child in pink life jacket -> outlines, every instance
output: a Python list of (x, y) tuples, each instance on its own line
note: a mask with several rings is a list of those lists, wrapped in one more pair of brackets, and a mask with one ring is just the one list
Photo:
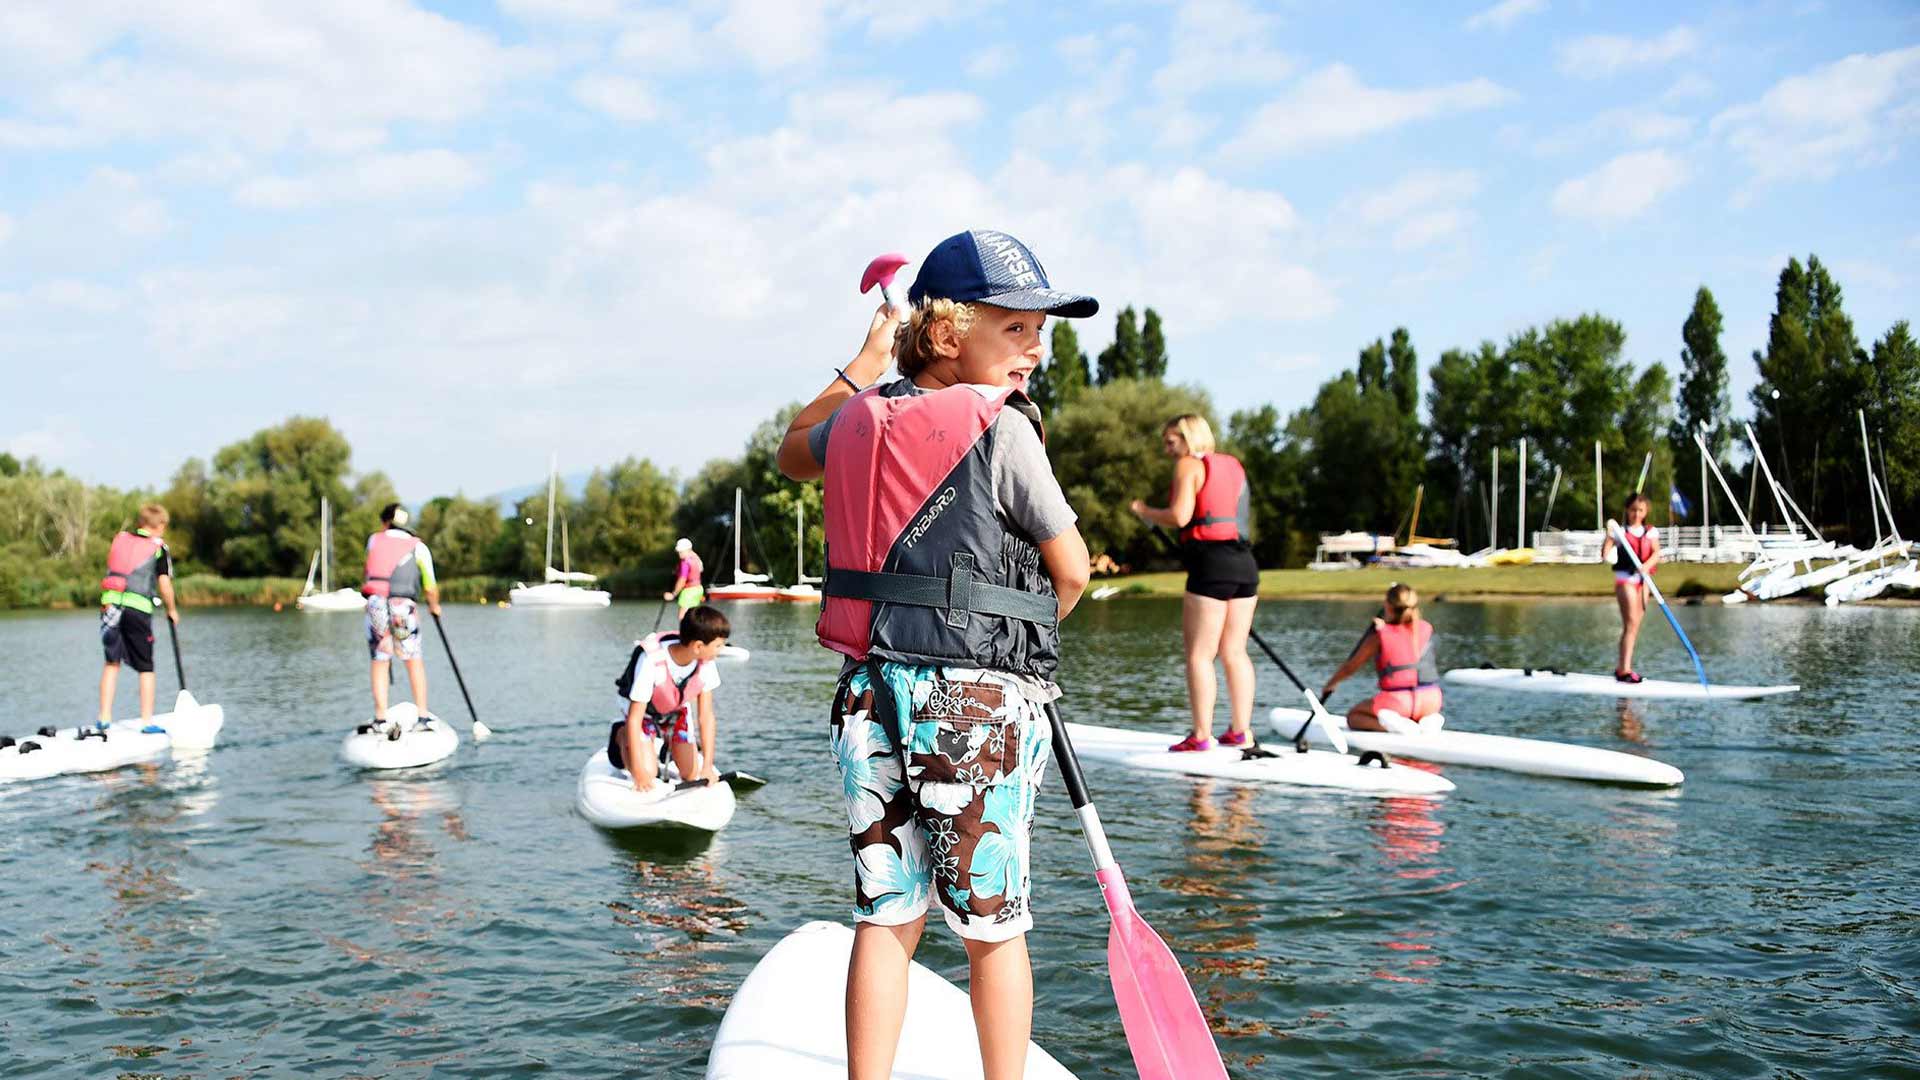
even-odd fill
[(102, 581), (100, 626), (104, 660), (99, 689), (98, 725), (104, 729), (109, 723), (120, 670), (123, 662), (137, 673), (140, 714), (143, 723), (153, 718), (156, 689), (151, 618), (156, 597), (164, 603), (167, 618), (177, 625), (179, 618), (172, 582), (172, 557), (163, 539), (170, 514), (159, 504), (149, 503), (139, 510), (137, 529), (116, 534), (109, 551), (107, 573)]
[(1385, 618), (1377, 618), (1352, 654), (1325, 684), (1320, 695), (1323, 702), (1331, 696), (1335, 687), (1371, 660), (1378, 674), (1377, 692), (1371, 699), (1355, 705), (1347, 714), (1347, 726), (1356, 730), (1381, 731), (1403, 734), (1439, 730), (1444, 724), (1441, 689), (1433, 650), (1434, 628), (1419, 616), (1419, 595), (1410, 585), (1394, 584), (1386, 591)]
[(1615, 675), (1616, 681), (1638, 684), (1643, 678), (1633, 669), (1633, 656), (1639, 630), (1646, 611), (1646, 583), (1625, 546), (1629, 545), (1648, 576), (1656, 572), (1660, 552), (1657, 530), (1646, 522), (1651, 502), (1645, 494), (1635, 493), (1623, 505), (1622, 516), (1626, 545), (1621, 545), (1610, 532), (1602, 544), (1602, 560), (1612, 562), (1614, 590), (1622, 621)]
[[(1098, 310), (1094, 298), (1055, 290), (1032, 252), (1007, 233), (975, 229), (943, 240), (923, 261), (906, 298), (913, 308), (905, 323), (889, 304), (874, 314), (865, 345), (843, 374), (792, 420), (778, 456), (789, 479), (822, 479), (827, 562), (818, 637), (845, 658), (828, 719), (853, 858), (855, 936), (846, 989), (847, 1076), (856, 1080), (890, 1076), (902, 1028), (910, 963), (930, 911), (936, 909), (967, 945), (972, 1003), (985, 1080), (1022, 1076), (1032, 1019), (1032, 979), (1024, 935), (1032, 927), (1029, 836), (1051, 732), (1046, 706), (1057, 695), (1058, 625), (1086, 587), (1090, 558), (1046, 455), (1037, 411), (1024, 393), (1042, 357), (1046, 316), (1084, 317)], [(880, 382), (891, 360), (902, 378)]]
[(607, 750), (610, 765), (629, 772), (636, 791), (648, 791), (658, 782), (663, 765), (657, 746), (663, 744), (681, 779), (718, 781), (716, 718), (711, 692), (721, 684), (715, 660), (731, 631), (726, 615), (705, 604), (685, 610), (677, 633), (651, 634), (636, 646), (615, 685), (621, 699), (622, 718), (610, 727)]

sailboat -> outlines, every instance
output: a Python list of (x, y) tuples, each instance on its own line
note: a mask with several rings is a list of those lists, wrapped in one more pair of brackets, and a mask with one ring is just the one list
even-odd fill
[[(296, 600), (296, 607), (303, 612), (320, 613), (364, 610), (366, 601), (358, 590), (350, 588), (329, 589), (332, 550), (330, 504), (327, 498), (322, 497), (320, 505), (321, 534), (319, 548), (314, 554), (302, 593)], [(319, 573), (319, 586), (316, 591), (314, 581), (316, 568)]]
[(779, 590), (767, 584), (770, 575), (745, 573), (742, 569), (741, 552), (743, 525), (743, 491), (737, 486), (732, 526), (733, 552), (733, 580), (731, 584), (715, 585), (706, 591), (711, 599), (728, 600), (772, 600), (777, 598)]
[[(1870, 511), (1876, 532), (1876, 545), (1857, 558), (1842, 564), (1850, 572), (1825, 586), (1824, 603), (1828, 606), (1876, 597), (1895, 584), (1909, 586), (1920, 572), (1920, 566), (1911, 556), (1910, 546), (1899, 534), (1892, 515), (1890, 499), (1873, 471), (1871, 453), (1868, 449), (1864, 415), (1861, 410), (1858, 415), (1866, 465)], [(1882, 510), (1885, 514), (1888, 533), (1879, 533)]]
[(821, 594), (816, 586), (822, 582), (823, 578), (807, 576), (804, 572), (804, 552), (805, 546), (804, 507), (796, 504), (796, 578), (794, 586), (778, 589), (778, 598), (783, 601), (798, 602), (820, 602)]
[(590, 583), (596, 580), (593, 574), (571, 571), (564, 515), (562, 519), (562, 538), (564, 570), (554, 569), (552, 556), (557, 476), (557, 454), (550, 461), (547, 525), (543, 583), (536, 585), (518, 583), (509, 591), (509, 601), (512, 607), (557, 607), (568, 608), (605, 607), (610, 605), (610, 592), (579, 587), (575, 582)]

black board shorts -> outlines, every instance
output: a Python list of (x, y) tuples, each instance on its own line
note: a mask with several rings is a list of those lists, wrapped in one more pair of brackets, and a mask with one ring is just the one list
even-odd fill
[(105, 663), (124, 663), (138, 673), (150, 673), (154, 670), (153, 657), (153, 637), (151, 616), (146, 613), (113, 605), (102, 611), (101, 634)]
[(1248, 544), (1243, 540), (1228, 541), (1190, 541), (1181, 546), (1188, 573), (1185, 592), (1218, 600), (1242, 599), (1257, 596), (1260, 570)]

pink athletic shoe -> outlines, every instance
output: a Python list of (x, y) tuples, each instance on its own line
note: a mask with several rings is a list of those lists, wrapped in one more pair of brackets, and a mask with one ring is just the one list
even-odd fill
[(1225, 747), (1244, 747), (1252, 743), (1251, 732), (1236, 732), (1231, 730), (1217, 738), (1218, 745)]
[(1214, 748), (1214, 740), (1210, 738), (1197, 740), (1190, 735), (1179, 742), (1169, 747), (1169, 752), (1194, 752), (1210, 750)]

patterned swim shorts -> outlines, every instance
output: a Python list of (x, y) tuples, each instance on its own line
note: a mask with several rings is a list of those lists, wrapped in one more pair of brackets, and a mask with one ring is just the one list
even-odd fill
[(397, 648), (399, 658), (403, 661), (421, 659), (422, 651), (416, 602), (408, 598), (390, 598), (375, 595), (366, 599), (366, 635), (371, 658), (375, 661), (393, 660)]
[(1029, 840), (1037, 790), (1050, 749), (1050, 730), (1043, 705), (1029, 696), (1019, 681), (991, 670), (879, 663), (884, 685), (878, 707), (866, 666), (845, 673), (838, 684), (831, 713), (831, 743), (840, 771), (855, 869), (855, 920), (884, 925), (902, 925), (924, 916), (937, 896), (947, 923), (962, 939), (1004, 941), (1031, 930)]

